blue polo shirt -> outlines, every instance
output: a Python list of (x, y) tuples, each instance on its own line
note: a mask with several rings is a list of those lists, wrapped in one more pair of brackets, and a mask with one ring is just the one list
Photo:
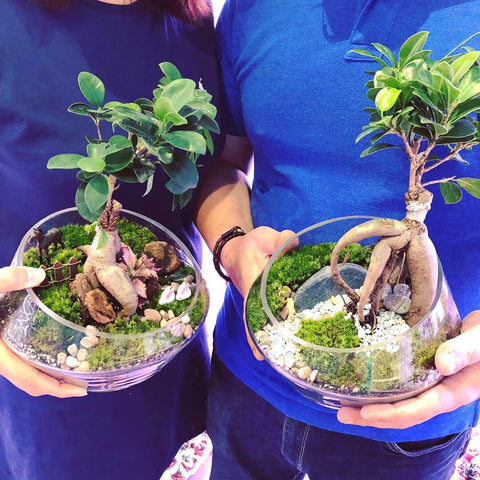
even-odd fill
[[(218, 38), (228, 111), (227, 133), (249, 137), (255, 149), (255, 167), (251, 203), (254, 224), (297, 231), (322, 220), (348, 215), (372, 215), (402, 219), (405, 213), (404, 194), (408, 186), (408, 160), (403, 152), (391, 150), (360, 159), (360, 152), (369, 145), (368, 140), (355, 144), (356, 137), (368, 121), (368, 115), (361, 110), (372, 104), (366, 97), (365, 82), (371, 78), (363, 71), (378, 69), (378, 64), (348, 51), (356, 47), (370, 48), (372, 42), (385, 43), (397, 53), (404, 40), (417, 31), (431, 31), (426, 47), (433, 50), (433, 57), (440, 58), (464, 39), (480, 29), (480, 1), (425, 0), (420, 8), (416, 0), (341, 0), (334, 2), (307, 0), (231, 0), (225, 5), (218, 24)], [(477, 402), (450, 413), (440, 415), (423, 424), (404, 430), (367, 428), (340, 424), (334, 412), (305, 398), (266, 363), (255, 361), (246, 341), (242, 319), (243, 298), (230, 287), (217, 324), (216, 346), (219, 357), (242, 381), (287, 415), (299, 420), (325, 429), (394, 442), (444, 436), (476, 424), (478, 416)], [(426, 222), (462, 316), (480, 306), (480, 253), (479, 201), (466, 193), (459, 204), (445, 206), (437, 184), (431, 189), (436, 197)], [(445, 169), (430, 175), (429, 180), (441, 176), (480, 177), (480, 147), (464, 154), (470, 166), (457, 162), (448, 162)], [(475, 38), (470, 45), (480, 50), (480, 39)]]

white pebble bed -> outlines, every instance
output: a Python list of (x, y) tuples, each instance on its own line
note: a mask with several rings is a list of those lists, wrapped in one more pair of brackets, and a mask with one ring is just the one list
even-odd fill
[[(315, 382), (318, 371), (312, 370), (304, 361), (302, 356), (297, 351), (298, 344), (292, 338), (300, 328), (302, 319), (319, 319), (326, 316), (330, 316), (344, 309), (344, 303), (340, 295), (315, 305), (312, 309), (308, 309), (290, 316), (288, 320), (279, 322), (276, 326), (270, 324), (255, 334), (256, 339), (262, 350), (269, 359), (279, 366), (290, 370), (304, 380)], [(369, 324), (361, 325), (355, 313), (353, 317), (361, 343), (359, 347), (366, 347), (387, 341), (404, 332), (410, 328), (399, 314), (389, 311), (381, 311), (377, 316), (377, 322), (374, 332)], [(386, 350), (393, 353), (398, 350), (398, 345), (393, 342), (385, 346)], [(366, 305), (365, 314), (369, 311), (371, 305)], [(352, 314), (346, 316), (351, 318)]]

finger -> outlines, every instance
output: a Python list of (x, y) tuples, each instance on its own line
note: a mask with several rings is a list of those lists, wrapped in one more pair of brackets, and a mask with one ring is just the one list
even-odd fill
[(446, 377), (440, 384), (415, 397), (392, 404), (378, 404), (366, 405), (360, 409), (348, 407), (343, 407), (337, 414), (338, 420), (343, 423), (382, 428), (404, 429), (422, 423), (439, 414), (452, 411), (477, 399), (480, 395), (480, 364), (475, 364), (450, 377)]
[(466, 316), (462, 324), (462, 333), (458, 336), (445, 342), (438, 348), (435, 358), (436, 366), (442, 375), (451, 375), (458, 372), (467, 366), (480, 361), (480, 311), (475, 311)]
[(69, 384), (58, 380), (44, 373), (30, 365), (14, 353), (0, 340), (0, 357), (1, 361), (0, 372), (4, 377), (16, 386), (30, 395), (35, 396), (49, 395), (60, 398), (77, 397), (88, 395), (86, 389), (78, 386)]
[(5, 293), (14, 290), (33, 287), (41, 283), (45, 278), (45, 271), (42, 269), (27, 267), (4, 267), (0, 269), (0, 293)]

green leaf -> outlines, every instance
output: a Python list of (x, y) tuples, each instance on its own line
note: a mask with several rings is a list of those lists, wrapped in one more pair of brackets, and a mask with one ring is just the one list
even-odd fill
[(178, 204), (181, 210), (183, 208), (189, 203), (193, 196), (193, 193), (194, 189), (190, 189), (185, 192), (179, 195), (178, 196)]
[(453, 77), (452, 82), (455, 84), (461, 80), (462, 78), (477, 60), (480, 54), (480, 52), (476, 51), (472, 51), (465, 54), (461, 56), (454, 61), (451, 66), (453, 71)]
[(135, 103), (140, 106), (142, 110), (153, 111), (153, 103), (150, 99), (144, 98), (140, 98), (136, 100), (135, 99)]
[(179, 152), (174, 152), (174, 160), (171, 164), (163, 165), (164, 170), (173, 181), (186, 189), (190, 188), (194, 188), (197, 186), (199, 178), (198, 170), (195, 164), (185, 155), (184, 155)]
[(109, 192), (110, 187), (108, 177), (103, 174), (99, 173), (92, 177), (86, 186), (85, 191), (85, 202), (88, 208), (91, 212), (95, 212), (103, 206), (106, 202), (108, 198)]
[(473, 178), (469, 178), (465, 177), (466, 178), (459, 178), (455, 180), (458, 184), (461, 187), (473, 196), (480, 199), (480, 179)]
[(81, 91), (84, 96), (91, 104), (97, 108), (101, 106), (104, 100), (105, 93), (105, 89), (104, 85), (100, 79), (94, 75), (88, 72), (81, 72), (78, 76), (78, 84)]
[(97, 172), (88, 172), (81, 170), (79, 170), (76, 175), (77, 179), (82, 183), (88, 183), (89, 179), (93, 177)]
[(380, 90), (377, 94), (375, 98), (375, 104), (378, 109), (382, 112), (387, 111), (393, 107), (399, 96), (402, 91), (395, 88), (385, 87)]
[(207, 116), (203, 115), (198, 121), (198, 125), (203, 128), (208, 130), (216, 134), (220, 134), (220, 129), (216, 121)]
[(103, 143), (95, 143), (93, 144), (89, 143), (86, 148), (88, 156), (91, 157), (103, 157), (108, 144), (101, 142)]
[(164, 138), (168, 142), (173, 146), (187, 151), (202, 154), (202, 155), (206, 153), (206, 142), (202, 135), (196, 132), (186, 131), (176, 131), (165, 134)]
[(365, 157), (373, 153), (383, 150), (391, 148), (394, 148), (401, 149), (400, 147), (395, 145), (384, 143), (380, 143), (367, 148), (360, 155), (361, 158)]
[(180, 125), (184, 125), (188, 123), (186, 119), (182, 116), (174, 109), (172, 104), (168, 98), (160, 96), (153, 105), (153, 111), (156, 117), (165, 124), (169, 122), (176, 126)]
[(179, 71), (175, 65), (169, 62), (163, 62), (159, 64), (160, 69), (161, 69), (165, 76), (169, 77), (173, 80), (179, 79), (182, 78), (180, 71)]
[(104, 247), (108, 244), (108, 236), (105, 231), (105, 230), (102, 229), (98, 238), (97, 247), (97, 249), (100, 249)]
[(183, 106), (193, 99), (193, 93), (195, 89), (196, 85), (194, 81), (190, 79), (185, 79), (181, 78), (183, 79), (178, 79), (171, 82), (166, 86), (160, 96), (161, 97), (167, 98), (170, 102), (174, 110), (178, 112)]
[(150, 144), (144, 140), (144, 143), (150, 153), (160, 160), (159, 161), (166, 164), (170, 164), (173, 160), (173, 150), (171, 147), (159, 146), (155, 146)]
[(73, 169), (78, 168), (78, 161), (86, 157), (76, 154), (60, 154), (52, 157), (48, 160), (47, 167), (49, 169)]
[(207, 148), (211, 155), (213, 155), (214, 151), (214, 144), (210, 133), (208, 130), (204, 129), (203, 132), (204, 138), (205, 136), (206, 144)]
[(129, 147), (132, 148), (132, 144), (131, 140), (126, 137), (122, 135), (114, 135), (109, 139), (109, 143), (112, 147), (116, 147), (117, 149), (121, 149)]
[(172, 179), (165, 184), (166, 188), (171, 192), (176, 195), (180, 195), (188, 190), (188, 187), (187, 187), (176, 182)]
[(480, 112), (480, 98), (473, 98), (459, 104), (455, 109), (452, 114), (450, 119), (452, 122), (463, 117), (472, 113), (476, 113)]
[(469, 141), (475, 138), (476, 128), (474, 124), (470, 121), (466, 119), (461, 119), (454, 124), (454, 125), (445, 136), (443, 136), (438, 140), (438, 144), (452, 143), (456, 143)]
[(452, 182), (448, 182), (446, 183), (440, 183), (440, 190), (446, 204), (453, 204), (457, 203), (461, 200), (462, 196), (462, 192), (459, 186)]
[(75, 203), (80, 215), (85, 219), (90, 222), (94, 222), (99, 218), (103, 211), (104, 205), (95, 212), (91, 212), (86, 203), (85, 198), (85, 191), (87, 185), (83, 184), (78, 187), (75, 198)]
[(360, 55), (368, 57), (373, 59), (385, 67), (388, 67), (388, 65), (384, 60), (377, 56), (373, 54), (369, 51), (365, 49), (360, 48), (357, 48), (349, 50), (349, 53), (352, 52), (356, 53)]
[(362, 133), (359, 134), (355, 140), (355, 143), (357, 143), (363, 138), (376, 131), (380, 129), (380, 127), (375, 125), (365, 129)]
[(73, 113), (79, 115), (87, 116), (91, 116), (93, 112), (92, 111), (91, 106), (84, 103), (82, 103), (78, 102), (73, 104), (68, 107), (68, 112)]
[(372, 43), (372, 47), (373, 46), (389, 60), (392, 66), (392, 67), (396, 67), (396, 61), (395, 57), (393, 53), (389, 48), (382, 44), (378, 43)]
[(406, 63), (410, 57), (420, 52), (425, 44), (429, 34), (430, 33), (426, 31), (422, 31), (413, 35), (407, 39), (401, 47), (399, 53), (399, 67), (402, 68)]
[(156, 167), (154, 163), (147, 159), (141, 159), (135, 155), (133, 162), (133, 169), (138, 183), (143, 183), (147, 181), (156, 171)]
[(105, 166), (105, 162), (103, 158), (99, 157), (84, 157), (83, 159), (79, 160), (78, 165), (79, 168), (86, 172), (102, 172)]
[(114, 173), (119, 171), (125, 168), (132, 162), (134, 155), (131, 144), (123, 148), (115, 146), (110, 148), (106, 151), (105, 160), (105, 171), (108, 173)]

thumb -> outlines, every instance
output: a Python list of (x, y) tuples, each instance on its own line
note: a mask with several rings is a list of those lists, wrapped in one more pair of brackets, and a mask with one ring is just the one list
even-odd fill
[(472, 312), (465, 317), (462, 324), (462, 331), (460, 335), (441, 344), (436, 353), (435, 359), (436, 367), (442, 375), (451, 375), (458, 372), (467, 366), (480, 361), (480, 310)]
[(29, 267), (4, 267), (0, 269), (0, 293), (5, 293), (11, 291), (35, 286), (41, 283), (45, 277), (45, 270)]

